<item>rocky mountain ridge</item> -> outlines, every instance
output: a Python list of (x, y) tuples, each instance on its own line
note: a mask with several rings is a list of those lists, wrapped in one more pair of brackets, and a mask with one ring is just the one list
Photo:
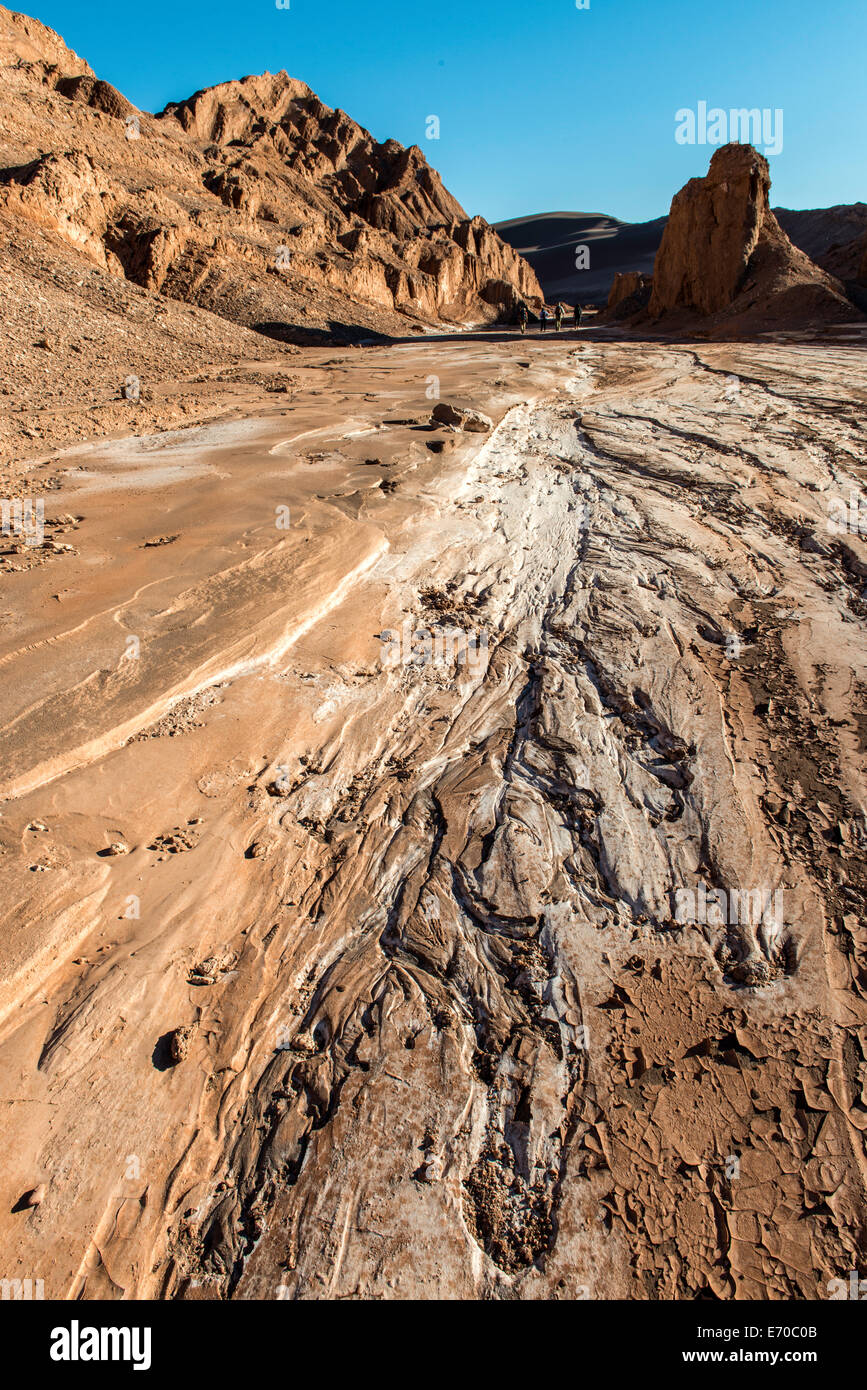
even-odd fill
[(516, 300), (542, 296), (533, 271), (480, 217), (469, 218), (416, 147), (378, 141), (343, 112), (326, 107), (306, 85), (283, 72), (243, 78), (204, 90), (154, 116), (137, 110), (44, 26), (27, 17), (0, 9), (0, 64), (11, 98), (0, 128), (0, 215), (24, 220), (41, 232), (61, 238), (106, 272), (278, 339), (303, 342), (402, 333), (444, 323), (486, 322), (511, 311)]

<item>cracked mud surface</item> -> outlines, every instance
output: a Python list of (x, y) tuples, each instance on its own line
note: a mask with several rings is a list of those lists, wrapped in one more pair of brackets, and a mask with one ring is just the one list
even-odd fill
[[(217, 427), (169, 477), (170, 451), (159, 505), (119, 445), (105, 446), (57, 508), (79, 516), (75, 556), (5, 580), (3, 666), (21, 675), (0, 713), (5, 789), (0, 845), (8, 878), (3, 1036), (5, 1213), (28, 1186), (48, 1184), (39, 1208), (2, 1217), (4, 1249), (55, 1296), (225, 1298), (826, 1298), (827, 1282), (864, 1263), (867, 1100), (864, 537), (828, 530), (829, 501), (864, 487), (864, 346), (842, 340), (820, 344), (438, 344), (322, 360), (286, 417), (264, 417), (224, 445)], [(432, 457), (424, 387), (433, 372), (443, 393), (493, 415), (496, 430)], [(380, 634), (403, 626), (430, 634), (408, 663), (385, 667)], [(57, 564), (65, 566), (75, 611), (56, 612)], [(444, 631), (485, 640), (468, 655), (436, 641)], [(37, 697), (34, 673), (48, 650), (53, 680)], [(678, 893), (705, 903), (700, 920), (685, 919)], [(122, 660), (127, 632), (141, 638), (139, 663)], [(274, 531), (274, 508), (290, 505), (292, 530)], [(143, 553), (140, 539), (165, 532), (178, 538)], [(774, 911), (730, 911), (747, 894)], [(130, 497), (118, 522), (118, 473)], [(43, 602), (27, 626), (25, 595)], [(131, 852), (100, 857), (117, 840)]]

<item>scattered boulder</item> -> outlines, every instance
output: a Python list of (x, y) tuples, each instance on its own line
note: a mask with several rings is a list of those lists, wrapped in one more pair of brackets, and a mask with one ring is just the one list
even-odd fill
[(630, 271), (626, 272), (615, 272), (606, 307), (610, 309), (614, 308), (624, 300), (643, 288), (650, 283), (651, 278), (637, 271)]
[(420, 1166), (413, 1175), (418, 1182), (426, 1184), (434, 1184), (441, 1180), (443, 1173), (443, 1163), (441, 1157), (433, 1156)]
[(219, 976), (232, 970), (237, 962), (237, 954), (232, 951), (226, 951), (206, 958), (198, 964), (192, 967), (188, 975), (188, 983), (199, 986), (208, 986), (216, 983)]
[(267, 784), (266, 791), (268, 796), (282, 799), (288, 797), (291, 793), (292, 788), (284, 774)]
[(188, 1054), (192, 1039), (196, 1030), (195, 1025), (186, 1025), (175, 1029), (169, 1036), (169, 1052), (172, 1063), (176, 1065), (185, 1060)]
[(769, 983), (773, 977), (772, 967), (764, 957), (757, 955), (752, 955), (744, 961), (733, 965), (730, 972), (733, 979), (749, 988), (759, 988)]
[(46, 1194), (46, 1183), (40, 1183), (32, 1189), (24, 1193), (17, 1204), (18, 1209), (28, 1209), (37, 1207), (44, 1201)]
[(431, 423), (449, 425), (466, 432), (488, 432), (494, 428), (494, 422), (488, 417), (480, 412), (471, 409), (456, 407), (445, 402), (440, 402), (434, 408), (431, 418)]
[(623, 319), (639, 312), (646, 307), (650, 300), (652, 288), (652, 277), (637, 271), (615, 272), (604, 315), (610, 319)]
[(173, 831), (157, 835), (146, 848), (162, 853), (182, 853), (193, 849), (198, 842), (201, 832), (194, 828), (198, 821), (190, 821), (189, 826), (175, 827)]

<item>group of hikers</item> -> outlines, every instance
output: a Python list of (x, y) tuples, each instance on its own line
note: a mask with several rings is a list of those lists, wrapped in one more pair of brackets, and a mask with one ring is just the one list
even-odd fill
[[(522, 303), (519, 307), (518, 314), (518, 320), (522, 336), (526, 333), (529, 318), (529, 314), (526, 304)], [(563, 325), (565, 312), (562, 304), (558, 302), (555, 309), (554, 316), (555, 329), (558, 333)], [(548, 308), (543, 305), (539, 315), (540, 333), (544, 333), (551, 318)], [(576, 302), (573, 309), (574, 327), (577, 329), (581, 327), (582, 319), (582, 306)]]

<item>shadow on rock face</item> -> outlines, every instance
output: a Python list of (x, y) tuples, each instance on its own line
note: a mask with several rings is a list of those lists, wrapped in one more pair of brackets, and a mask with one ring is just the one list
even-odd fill
[(395, 341), (387, 335), (376, 332), (368, 327), (331, 321), (327, 329), (314, 329), (283, 321), (262, 321), (250, 325), (253, 331), (278, 341), (307, 346), (346, 346), (363, 342), (370, 344), (384, 344)]

